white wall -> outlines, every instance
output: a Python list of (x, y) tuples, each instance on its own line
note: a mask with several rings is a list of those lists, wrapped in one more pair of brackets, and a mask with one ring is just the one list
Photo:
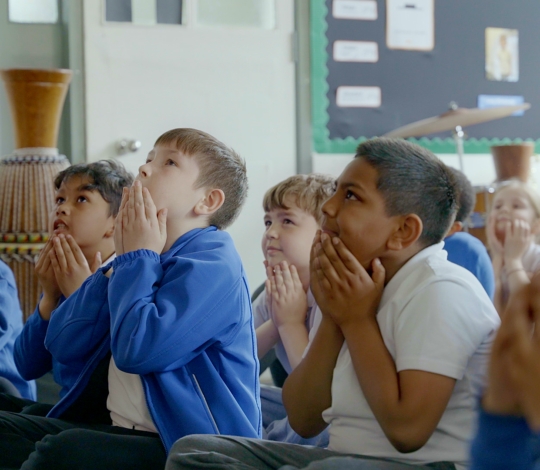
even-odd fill
[[(489, 185), (494, 181), (496, 176), (492, 156), (489, 154), (468, 154), (464, 156), (464, 172), (474, 186), (484, 186)], [(319, 154), (315, 153), (313, 156), (313, 171), (338, 176), (341, 172), (354, 156), (353, 154)], [(540, 160), (538, 156), (533, 156), (531, 163), (531, 184), (540, 190)], [(459, 162), (457, 154), (439, 154), (438, 156), (448, 165), (459, 169)]]
[[(60, 23), (54, 24), (24, 24), (10, 23), (8, 18), (8, 0), (0, 0), (0, 68), (61, 68), (64, 64), (62, 40), (62, 28)], [(9, 154), (14, 148), (13, 126), (5, 89), (2, 83), (0, 87), (0, 157)], [(66, 153), (68, 149), (69, 135), (64, 131), (65, 119), (62, 120), (58, 146), (61, 152)]]

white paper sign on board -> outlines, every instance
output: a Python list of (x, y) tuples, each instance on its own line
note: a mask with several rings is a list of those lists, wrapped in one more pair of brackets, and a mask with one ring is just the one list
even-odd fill
[(332, 14), (334, 18), (341, 19), (364, 20), (376, 20), (378, 16), (377, 4), (376, 0), (334, 0), (332, 6)]
[(379, 61), (378, 45), (376, 42), (368, 41), (354, 41), (338, 40), (334, 42), (333, 49), (333, 60), (340, 62), (367, 62), (374, 63)]
[(387, 8), (387, 12), (386, 35), (388, 48), (393, 49), (424, 51), (431, 51), (434, 47), (435, 30), (434, 11), (434, 0), (387, 0), (386, 4)]
[(338, 107), (356, 107), (377, 108), (381, 106), (381, 88), (374, 86), (341, 86), (337, 88), (336, 103)]

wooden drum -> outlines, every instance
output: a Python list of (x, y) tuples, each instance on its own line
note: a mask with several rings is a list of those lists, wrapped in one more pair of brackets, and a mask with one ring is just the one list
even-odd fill
[(476, 192), (476, 203), (473, 212), (468, 220), (469, 233), (482, 241), (487, 247), (487, 238), (485, 230), (488, 212), (494, 197), (495, 188), (490, 186), (476, 186), (474, 188)]
[(34, 310), (40, 297), (40, 290), (34, 272), (34, 264), (48, 237), (48, 217), (54, 206), (54, 191), (53, 180), (57, 173), (67, 167), (69, 163), (66, 157), (58, 154), (57, 139), (62, 109), (72, 74), (70, 70), (46, 70), (12, 69), (0, 71), (7, 91), (14, 123), (16, 148), (13, 153), (0, 161), (0, 258), (8, 264), (15, 274), (22, 308), (25, 320)]

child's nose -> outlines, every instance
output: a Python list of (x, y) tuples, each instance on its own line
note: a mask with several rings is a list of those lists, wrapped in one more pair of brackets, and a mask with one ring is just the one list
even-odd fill
[(338, 195), (333, 195), (323, 204), (322, 209), (323, 214), (327, 217), (335, 217), (337, 204), (336, 203), (336, 196)]
[(151, 172), (150, 165), (147, 163), (139, 167), (139, 176), (142, 177), (146, 177), (150, 176)]
[(269, 238), (277, 238), (278, 236), (278, 231), (274, 224), (271, 226), (270, 226), (266, 232), (266, 237)]

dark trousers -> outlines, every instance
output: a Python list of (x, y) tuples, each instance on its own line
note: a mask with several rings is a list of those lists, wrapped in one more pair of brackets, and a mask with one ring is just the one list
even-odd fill
[(109, 469), (159, 469), (164, 468), (167, 456), (158, 434), (101, 424), (84, 424), (50, 418), (7, 412), (0, 412), (0, 469), (50, 469), (59, 470), (68, 469), (72, 470)]
[(32, 400), (14, 396), (6, 393), (0, 393), (0, 411), (5, 411), (28, 414), (38, 416), (46, 416), (53, 407), (54, 405), (36, 402)]
[(4, 393), (19, 397), (21, 396), (19, 390), (14, 386), (12, 382), (7, 379), (3, 377), (0, 377), (0, 393)]

